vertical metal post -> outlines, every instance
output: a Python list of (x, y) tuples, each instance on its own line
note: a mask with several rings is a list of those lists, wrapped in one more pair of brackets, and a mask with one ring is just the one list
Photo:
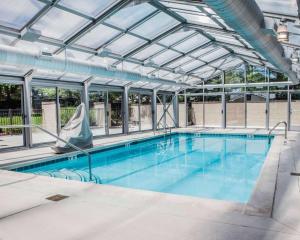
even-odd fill
[(286, 105), (288, 105), (287, 110), (287, 130), (290, 131), (291, 127), (291, 111), (292, 113), (291, 109), (292, 105), (291, 107), (291, 97), (290, 86), (288, 86), (288, 90), (287, 97), (288, 104)]
[(105, 122), (105, 135), (109, 135), (109, 118), (108, 103), (108, 91), (103, 91), (105, 92), (102, 92), (104, 100), (104, 106)]
[(173, 100), (173, 110), (175, 123), (175, 127), (178, 128), (179, 126), (179, 108), (178, 95), (178, 91), (177, 93), (176, 91), (175, 96)]
[(187, 94), (185, 89), (184, 91), (184, 97), (185, 111), (185, 127), (189, 126), (188, 125), (188, 111), (187, 98)]
[(139, 130), (140, 132), (142, 128), (141, 123), (141, 95), (142, 94), (138, 93), (138, 116), (139, 126)]
[[(244, 91), (245, 91), (244, 94), (244, 103), (245, 111), (244, 116), (245, 118), (244, 127), (247, 128), (247, 113), (248, 115), (247, 110), (247, 87), (246, 88), (245, 86)], [(244, 75), (245, 81), (246, 87), (247, 85), (248, 81), (247, 77), (248, 65), (249, 64), (245, 64)]]
[(61, 130), (61, 119), (60, 108), (59, 93), (59, 89), (60, 88), (56, 87), (56, 106), (57, 112), (56, 110), (57, 118), (57, 134), (59, 134)]
[[(268, 83), (267, 89), (266, 106), (266, 129), (269, 129), (270, 125), (269, 127), (269, 120), (270, 104), (270, 98), (269, 85)], [(265, 71), (266, 76), (266, 80), (269, 84), (270, 80), (270, 72), (268, 68), (266, 68), (266, 73)]]
[(222, 128), (226, 128), (227, 127), (226, 124), (226, 96), (224, 91), (222, 94), (222, 113), (221, 111), (222, 117)]
[[(32, 119), (31, 114), (32, 110), (31, 103), (31, 85), (32, 79), (34, 72), (34, 70), (30, 70), (29, 72), (25, 74), (24, 79), (23, 95), (24, 101), (24, 121), (25, 125), (31, 125)], [(30, 128), (25, 128), (24, 133), (25, 131), (25, 146), (27, 147), (31, 147), (32, 145), (32, 129)]]
[[(221, 112), (222, 116), (222, 128), (226, 128), (227, 127), (226, 124), (226, 100), (225, 89), (223, 86), (222, 101), (222, 114)], [(222, 84), (224, 87), (225, 81), (225, 71), (222, 71)]]
[(152, 96), (152, 124), (153, 122), (152, 126), (154, 130), (157, 130), (157, 90), (155, 89), (153, 89)]
[(130, 89), (129, 85), (125, 85), (127, 86), (124, 86), (123, 103), (123, 132), (124, 134), (128, 134), (129, 130), (129, 124), (128, 126), (129, 120), (129, 112), (128, 99), (129, 87)]

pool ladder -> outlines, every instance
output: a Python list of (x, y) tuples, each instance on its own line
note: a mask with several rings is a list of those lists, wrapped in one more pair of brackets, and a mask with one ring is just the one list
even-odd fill
[(271, 134), (280, 124), (284, 124), (285, 128), (285, 140), (287, 140), (287, 130), (288, 126), (286, 121), (281, 121), (279, 122), (273, 127), (269, 130), (268, 137), (268, 142), (270, 145), (271, 141)]
[(0, 124), (0, 128), (4, 129), (5, 128), (36, 128), (44, 132), (60, 141), (64, 142), (66, 144), (70, 147), (77, 151), (78, 151), (87, 156), (88, 160), (89, 177), (89, 181), (93, 181), (92, 168), (91, 164), (92, 166), (91, 156), (89, 152), (78, 147), (64, 140), (58, 136), (41, 127), (37, 125), (32, 125), (29, 124), (25, 125), (9, 125), (1, 126)]

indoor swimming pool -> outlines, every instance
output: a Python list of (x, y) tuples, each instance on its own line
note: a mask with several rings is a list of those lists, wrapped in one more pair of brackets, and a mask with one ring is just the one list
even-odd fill
[[(192, 133), (174, 133), (170, 135), (158, 136), (143, 140), (125, 143), (103, 149), (99, 149), (92, 153), (92, 172), (94, 181), (100, 184), (105, 184), (123, 187), (175, 194), (245, 203), (249, 200), (270, 147), (267, 136), (253, 135), (243, 135)], [(57, 159), (16, 169), (15, 171), (68, 179), (73, 180), (88, 181), (89, 175), (87, 160), (86, 156), (75, 157)]]

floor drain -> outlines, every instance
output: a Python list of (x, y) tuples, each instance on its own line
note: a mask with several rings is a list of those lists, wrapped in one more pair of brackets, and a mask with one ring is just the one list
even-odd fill
[(62, 195), (60, 194), (56, 194), (58, 195), (54, 195), (46, 198), (48, 200), (58, 202), (56, 201), (60, 201), (64, 199), (70, 197), (68, 196)]

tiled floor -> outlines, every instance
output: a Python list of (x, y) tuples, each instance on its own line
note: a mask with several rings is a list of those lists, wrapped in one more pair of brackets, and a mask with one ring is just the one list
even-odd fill
[[(181, 239), (207, 239), (254, 240), (259, 239), (278, 240), (293, 240), (300, 239), (300, 197), (298, 177), (290, 177), (290, 171), (300, 171), (298, 158), (300, 149), (300, 136), (296, 133), (289, 133), (289, 140), (286, 145), (280, 146), (280, 160), (274, 206), (271, 217), (250, 216), (244, 213), (244, 206), (221, 201), (211, 200), (122, 188), (104, 185), (98, 185), (12, 172), (0, 170), (0, 239), (10, 240), (27, 239), (122, 239)], [(52, 154), (49, 148), (40, 148), (14, 153), (0, 153), (1, 164), (12, 162), (9, 158), (13, 156), (16, 161), (26, 160), (33, 156), (47, 156)], [(136, 138), (150, 136), (153, 132), (105, 139), (96, 140), (95, 145), (104, 145)], [(58, 202), (51, 202), (45, 198), (55, 194), (63, 194), (71, 197)], [(241, 130), (224, 130), (228, 132), (241, 132)], [(215, 128), (212, 132), (224, 132)], [(253, 133), (254, 131), (247, 130), (246, 132)]]

